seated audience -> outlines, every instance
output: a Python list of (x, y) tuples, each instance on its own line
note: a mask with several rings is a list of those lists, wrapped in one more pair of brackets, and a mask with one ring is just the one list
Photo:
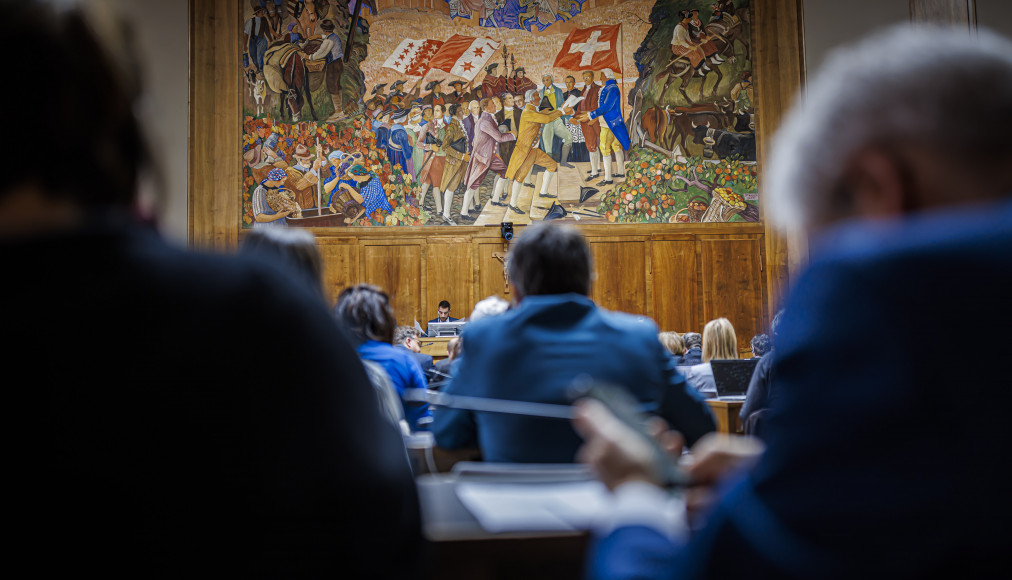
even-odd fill
[(434, 389), (439, 388), (444, 385), (451, 376), (452, 363), (458, 358), (461, 348), (461, 339), (458, 337), (453, 337), (447, 343), (447, 351), (448, 357), (435, 363), (431, 375), (429, 387)]
[[(28, 108), (4, 120), (18, 144), (4, 149), (6, 167), (0, 189), (0, 254), (7, 272), (0, 293), (6, 306), (4, 361), (8, 361), (5, 427), (18, 438), (9, 440), (5, 457), (8, 491), (16, 504), (4, 517), (11, 530), (7, 563), (36, 576), (58, 578), (93, 573), (106, 577), (417, 577), (422, 540), (416, 491), (399, 433), (380, 416), (375, 397), (346, 332), (333, 321), (320, 297), (273, 264), (247, 256), (219, 256), (186, 251), (165, 242), (150, 225), (155, 217), (138, 198), (140, 176), (157, 173), (136, 112), (143, 108), (132, 58), (137, 49), (112, 13), (101, 12), (103, 27), (79, 3), (4, 2), (0, 33), (11, 44), (31, 48), (31, 57), (11, 59), (4, 69), (32, 91)], [(58, 135), (73, 136), (73, 154), (60, 156), (59, 168), (40, 169), (36, 158), (53, 147)]]
[(697, 365), (702, 363), (702, 337), (699, 333), (689, 332), (682, 336), (686, 351), (679, 364), (681, 366), (688, 366)]
[(308, 284), (313, 291), (323, 297), (322, 262), (314, 235), (305, 228), (262, 228), (250, 230), (240, 246), (240, 253), (275, 261), (279, 264), (294, 271), (300, 280)]
[[(1008, 527), (1012, 512), (1005, 461), (1012, 439), (1007, 423), (1012, 389), (991, 389), (985, 404), (960, 392), (959, 387), (1008, 384), (1008, 370), (996, 359), (969, 365), (938, 365), (938, 352), (925, 348), (921, 338), (980, 319), (977, 341), (1007, 347), (1012, 310), (1005, 307), (1012, 289), (1012, 172), (1012, 143), (1004, 129), (1012, 125), (1012, 42), (985, 30), (894, 27), (829, 56), (775, 137), (767, 172), (767, 214), (774, 222), (807, 229), (811, 258), (788, 297), (773, 356), (776, 389), (765, 451), (752, 468), (740, 468), (743, 454), (716, 441), (695, 451), (693, 496), (714, 496), (704, 527), (689, 537), (682, 522), (657, 523), (655, 516), (671, 497), (648, 482), (657, 480), (640, 440), (593, 400), (580, 407), (576, 419), (602, 481), (616, 489), (618, 525), (601, 531), (590, 567), (594, 578), (840, 578), (873, 577), (932, 578), (993, 578), (1009, 576)], [(889, 348), (856, 349), (870, 336), (889, 337)], [(668, 431), (661, 440), (671, 450), (679, 448), (677, 435)], [(972, 102), (972, 116), (954, 113)]]
[(421, 343), (419, 339), (418, 330), (409, 326), (398, 326), (395, 332), (393, 343), (396, 347), (402, 348), (410, 351), (418, 362), (423, 372), (427, 375), (434, 365), (432, 356), (421, 353)]
[(770, 331), (772, 338), (770, 345), (770, 352), (763, 356), (757, 364), (749, 383), (745, 401), (738, 415), (744, 426), (748, 424), (748, 420), (751, 415), (761, 410), (769, 408), (774, 396), (772, 367), (774, 359), (772, 355), (775, 348), (784, 311), (782, 309), (775, 314), (770, 326)]
[(727, 318), (718, 318), (707, 323), (702, 334), (702, 364), (682, 368), (688, 384), (705, 396), (716, 396), (716, 388), (712, 368), (709, 361), (715, 359), (737, 359), (737, 339), (733, 326)]
[[(547, 222), (527, 227), (512, 245), (508, 267), (518, 304), (504, 314), (470, 322), (464, 332), (461, 361), (446, 392), (458, 395), (569, 405), (575, 378), (582, 376), (627, 388), (639, 401), (659, 407), (657, 411), (693, 441), (716, 428), (705, 402), (687, 387), (658, 340), (656, 326), (645, 318), (600, 310), (589, 297), (593, 270), (590, 250), (582, 235), (572, 228)], [(432, 427), (438, 446), (448, 449), (479, 447), (486, 461), (507, 462), (572, 462), (580, 442), (571, 425), (564, 420), (495, 413), (477, 413), (447, 408), (436, 408)]]
[(770, 337), (765, 334), (758, 334), (753, 337), (750, 342), (751, 353), (753, 354), (752, 359), (760, 359), (772, 349), (772, 343)]
[(342, 290), (337, 299), (335, 314), (354, 334), (358, 343), (357, 352), (362, 359), (376, 362), (383, 367), (404, 404), (404, 415), (412, 431), (427, 429), (431, 419), (431, 412), (427, 404), (402, 400), (407, 389), (424, 389), (428, 386), (424, 374), (413, 353), (407, 349), (392, 346), (396, 321), (387, 294), (376, 286), (365, 284), (360, 284)]
[(680, 335), (676, 332), (672, 332), (668, 331), (659, 333), (659, 340), (672, 357), (676, 365), (681, 364), (681, 360), (686, 351), (684, 342)]

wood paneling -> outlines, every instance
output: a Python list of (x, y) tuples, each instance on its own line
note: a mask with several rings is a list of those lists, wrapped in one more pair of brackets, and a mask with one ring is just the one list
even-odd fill
[(392, 242), (386, 243), (379, 241), (362, 242), (360, 249), (360, 277), (362, 281), (379, 286), (388, 293), (400, 325), (412, 325), (416, 318), (421, 322), (422, 314), (422, 268), (423, 240), (414, 239), (401, 242)]
[(699, 307), (697, 288), (697, 249), (695, 241), (691, 237), (687, 240), (676, 241), (666, 240), (655, 240), (652, 244), (651, 252), (653, 275), (653, 310), (654, 318), (661, 330), (683, 332), (700, 328), (698, 315)]
[(323, 273), (324, 293), (330, 306), (334, 304), (337, 296), (343, 288), (353, 285), (359, 281), (358, 254), (358, 242), (353, 238), (319, 238), (318, 245), (323, 263)]
[(643, 241), (602, 241), (591, 237), (590, 242), (595, 264), (596, 277), (592, 285), (592, 298), (605, 309), (650, 315), (649, 296), (652, 291), (646, 284), (648, 244)]
[(189, 0), (190, 32), (190, 116), (188, 166), (188, 242), (191, 246), (216, 250), (233, 250), (236, 246), (241, 204), (238, 196), (241, 189), (241, 131), (239, 101), (239, 3), (228, 0)]
[(435, 318), (439, 301), (444, 300), (450, 301), (453, 317), (460, 318), (468, 316), (472, 309), (476, 299), (472, 294), (474, 283), (473, 250), (468, 237), (440, 237), (427, 238), (424, 269), (425, 281), (425, 300), (421, 307), (424, 318), (419, 318), (420, 322)]
[(760, 267), (760, 247), (762, 240), (753, 238), (733, 239), (703, 239), (699, 242), (701, 249), (700, 253), (703, 312), (701, 323), (720, 317), (728, 318), (734, 326), (738, 340), (739, 352), (748, 352), (751, 337), (764, 331), (764, 300), (762, 278)]
[(975, 22), (973, 0), (909, 0), (911, 19), (914, 23), (950, 24), (969, 30)]
[(494, 256), (499, 255), (507, 253), (501, 240), (496, 238), (481, 239), (474, 244), (474, 251), (477, 257), (477, 265), (475, 275), (478, 281), (478, 292), (474, 299), (478, 301), (487, 297), (497, 295), (509, 301), (513, 300), (512, 290), (507, 284), (503, 272), (503, 263)]

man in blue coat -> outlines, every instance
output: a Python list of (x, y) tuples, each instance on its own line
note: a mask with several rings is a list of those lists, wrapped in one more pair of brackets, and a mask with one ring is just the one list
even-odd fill
[[(616, 423), (602, 407), (588, 401), (578, 413), (577, 425), (588, 441), (586, 454), (617, 493), (619, 505), (593, 551), (592, 576), (604, 578), (702, 578), (1005, 577), (1010, 569), (1008, 524), (1012, 511), (1004, 460), (1012, 443), (1007, 423), (1012, 400), (1007, 369), (993, 354), (1008, 351), (1012, 311), (1006, 305), (1012, 293), (1012, 178), (992, 168), (1012, 164), (1012, 143), (994, 128), (1012, 126), (1012, 42), (981, 30), (974, 39), (962, 32), (893, 28), (831, 58), (809, 88), (804, 108), (792, 111), (775, 142), (766, 188), (769, 217), (807, 229), (814, 243), (811, 261), (786, 304), (772, 366), (777, 392), (765, 430), (767, 450), (750, 470), (727, 469), (746, 455), (717, 445), (694, 450), (696, 462), (690, 471), (700, 485), (716, 484), (717, 497), (700, 529), (689, 539), (683, 522), (652, 517), (671, 504), (658, 487), (652, 468), (636, 458), (643, 441)], [(968, 325), (987, 353), (962, 365), (942, 364), (921, 338), (941, 329)], [(953, 115), (948, 104), (974, 101), (974, 119)], [(869, 335), (891, 337), (885, 348), (860, 349)], [(669, 432), (663, 440), (673, 449), (677, 437)], [(956, 134), (962, 147), (950, 147)]]
[[(599, 94), (599, 104), (592, 112), (578, 114), (576, 120), (581, 123), (585, 123), (603, 116), (605, 123), (601, 125), (599, 144), (605, 172), (605, 179), (597, 185), (604, 186), (613, 184), (613, 177), (624, 177), (624, 151), (630, 147), (630, 141), (629, 134), (623, 119), (621, 92), (615, 80), (614, 71), (605, 68), (602, 72), (607, 79)], [(616, 172), (612, 174), (611, 163), (613, 154), (616, 162)]]
[[(463, 332), (461, 362), (445, 392), (450, 394), (567, 405), (572, 401), (571, 387), (577, 377), (584, 376), (627, 388), (633, 396), (652, 407), (693, 441), (716, 428), (706, 405), (686, 384), (657, 338), (657, 326), (647, 318), (603, 311), (588, 297), (593, 269), (589, 247), (578, 230), (544, 221), (523, 231), (510, 251), (510, 277), (520, 304), (504, 314), (470, 322)], [(432, 428), (438, 446), (449, 449), (479, 447), (486, 462), (567, 463), (574, 460), (580, 441), (567, 420), (436, 408)]]

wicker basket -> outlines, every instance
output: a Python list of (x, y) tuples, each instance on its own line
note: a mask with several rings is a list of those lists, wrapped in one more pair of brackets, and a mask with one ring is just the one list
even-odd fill
[(691, 219), (688, 215), (688, 208), (683, 208), (668, 218), (668, 223), (686, 223), (685, 220), (679, 220), (678, 217), (684, 217), (691, 222)]
[(315, 60), (306, 60), (305, 64), (309, 72), (319, 72), (323, 70), (326, 66), (326, 59), (319, 59)]
[(701, 217), (701, 222), (726, 222), (745, 208), (736, 208), (727, 202), (720, 193), (722, 189), (725, 190), (728, 188), (716, 188), (713, 193), (712, 200), (709, 206)]
[[(702, 222), (702, 217), (708, 208), (709, 204), (708, 200), (703, 196), (697, 195), (688, 200), (688, 205), (687, 209), (690, 221), (694, 223)], [(704, 209), (693, 208), (692, 204), (697, 203), (704, 205)]]

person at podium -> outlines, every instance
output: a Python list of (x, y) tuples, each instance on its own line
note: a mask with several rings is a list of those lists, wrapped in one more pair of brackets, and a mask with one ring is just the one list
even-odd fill
[[(428, 321), (428, 324), (436, 323), (453, 322), (460, 320), (451, 316), (451, 305), (446, 299), (439, 302), (437, 309), (437, 318)], [(430, 337), (432, 335), (427, 332)]]

